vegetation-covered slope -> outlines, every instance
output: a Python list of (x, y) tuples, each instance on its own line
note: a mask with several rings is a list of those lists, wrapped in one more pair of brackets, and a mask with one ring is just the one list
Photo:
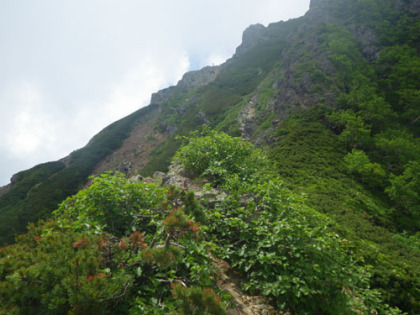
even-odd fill
[(218, 201), (196, 200), (194, 191), (185, 191), (173, 186), (163, 187), (129, 180), (120, 175), (100, 175), (89, 188), (66, 200), (55, 213), (54, 219), (30, 226), (29, 231), (17, 239), (17, 244), (0, 249), (0, 311), (7, 313), (64, 313), (85, 314), (93, 311), (114, 314), (224, 314), (230, 298), (216, 285), (217, 273), (211, 257), (221, 257), (228, 260), (241, 274), (243, 290), (264, 296), (278, 309), (296, 313), (327, 314), (355, 314), (376, 312), (398, 314), (398, 309), (392, 309), (382, 302), (379, 292), (369, 288), (369, 273), (360, 261), (361, 257), (353, 251), (353, 245), (327, 228), (328, 219), (306, 205), (301, 197), (289, 191), (277, 177), (269, 172), (269, 162), (262, 152), (244, 140), (207, 130), (203, 137), (194, 137), (179, 150), (175, 158), (191, 176), (208, 178), (210, 185), (224, 191), (225, 196)]
[(0, 244), (13, 242), (14, 237), (23, 232), (29, 222), (35, 222), (41, 218), (46, 218), (59, 203), (82, 188), (98, 162), (118, 148), (122, 142), (129, 134), (135, 122), (147, 118), (147, 114), (154, 108), (146, 108), (138, 111), (125, 118), (110, 125), (92, 139), (87, 146), (74, 152), (68, 157), (60, 161), (43, 164), (14, 175), (14, 182), (9, 190), (0, 197)]
[(27, 223), (47, 216), (66, 196), (76, 193), (95, 169), (96, 165), (119, 147), (135, 126), (148, 118), (148, 112), (158, 113), (159, 117), (150, 138), (158, 139), (145, 167), (131, 172), (149, 175), (158, 170), (165, 171), (181, 142), (175, 136), (185, 135), (204, 124), (250, 140), (268, 152), (274, 177), (280, 177), (286, 187), (298, 195), (305, 194), (305, 205), (328, 217), (331, 229), (350, 241), (358, 250), (358, 258), (373, 266), (370, 284), (381, 292), (386, 302), (412, 314), (420, 313), (420, 232), (420, 145), (419, 141), (420, 107), (420, 8), (418, 1), (376, 0), (312, 0), (310, 11), (300, 19), (272, 24), (267, 27), (253, 26), (244, 33), (243, 44), (238, 48), (237, 53), (206, 80), (187, 85), (185, 80), (177, 85), (154, 95), (150, 106), (105, 129), (85, 148), (72, 154), (68, 166), (60, 162), (49, 163), (21, 173), (8, 192), (0, 196), (0, 242), (10, 242), (15, 234), (22, 232)]

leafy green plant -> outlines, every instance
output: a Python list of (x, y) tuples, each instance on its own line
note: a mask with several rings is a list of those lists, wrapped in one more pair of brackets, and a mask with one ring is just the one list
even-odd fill
[[(183, 309), (183, 298), (172, 294), (170, 284), (180, 282), (204, 294), (202, 300), (192, 299), (196, 310), (206, 309), (207, 314), (224, 314), (224, 303), (217, 297), (213, 277), (213, 268), (208, 252), (212, 244), (203, 240), (201, 234), (201, 225), (194, 221), (194, 208), (198, 206), (193, 196), (173, 187), (165, 188), (128, 180), (121, 174), (104, 174), (94, 180), (89, 188), (66, 200), (55, 213), (56, 220), (31, 225), (28, 232), (19, 237), (16, 244), (0, 249), (0, 312), (37, 313), (65, 313), (84, 314), (96, 311), (114, 314), (142, 313), (165, 314)], [(211, 299), (206, 298), (206, 290), (212, 291)]]
[[(402, 174), (398, 176), (392, 174), (390, 180), (390, 185), (385, 191), (396, 204), (397, 211), (396, 216), (396, 220), (406, 220), (404, 226), (413, 226), (416, 230), (420, 225), (420, 181), (419, 177), (420, 171), (420, 162), (412, 161), (406, 165)], [(400, 215), (400, 211), (406, 212), (407, 214), (403, 216)]]
[[(289, 192), (280, 181), (272, 179), (260, 184), (251, 184), (245, 188), (241, 186), (239, 195), (234, 193), (232, 183), (223, 187), (233, 194), (217, 207), (212, 216), (210, 227), (219, 240), (228, 241), (229, 245), (220, 248), (221, 255), (230, 261), (232, 265), (243, 273), (244, 280), (241, 286), (252, 294), (261, 294), (271, 299), (279, 309), (297, 312), (332, 314), (338, 312), (345, 314), (367, 313), (376, 308), (382, 308), (378, 292), (369, 289), (369, 273), (362, 265), (361, 257), (356, 255), (350, 241), (341, 238), (327, 228), (328, 222), (325, 217), (304, 205), (302, 198)], [(247, 200), (242, 197), (246, 192)]]
[[(352, 314), (360, 312), (367, 313), (377, 308), (387, 312), (387, 306), (381, 304), (380, 293), (369, 288), (370, 274), (363, 265), (362, 258), (355, 253), (353, 245), (348, 241), (341, 238), (327, 227), (330, 222), (322, 215), (305, 205), (304, 199), (288, 190), (279, 179), (274, 178), (265, 168), (253, 167), (252, 158), (258, 150), (250, 146), (238, 146), (243, 140), (219, 133), (206, 131), (210, 136), (199, 137), (195, 134), (188, 144), (180, 148), (176, 160), (183, 165), (186, 170), (202, 176), (207, 175), (213, 162), (223, 166), (224, 181), (219, 181), (220, 177), (208, 177), (228, 193), (227, 197), (215, 206), (214, 210), (207, 214), (209, 230), (215, 243), (219, 244), (217, 253), (229, 261), (243, 276), (242, 288), (253, 294), (261, 294), (272, 300), (279, 309), (295, 312), (301, 312), (333, 314), (337, 312)], [(249, 168), (245, 181), (242, 174), (242, 161), (248, 161)], [(226, 157), (237, 157), (224, 164)], [(226, 156), (219, 153), (227, 152)]]
[(174, 157), (174, 160), (182, 165), (183, 168), (193, 176), (201, 176), (210, 178), (214, 184), (218, 185), (224, 183), (228, 177), (234, 174), (238, 176), (241, 180), (246, 181), (250, 179), (250, 175), (254, 173), (259, 169), (262, 170), (268, 167), (265, 155), (262, 151), (254, 148), (252, 144), (238, 137), (231, 137), (224, 133), (204, 128), (200, 137), (198, 132), (192, 133), (190, 137), (184, 138), (189, 141), (188, 144), (180, 148)]
[(351, 153), (347, 154), (344, 158), (347, 167), (350, 172), (361, 176), (363, 182), (371, 186), (372, 187), (383, 186), (384, 180), (387, 174), (380, 164), (376, 163), (372, 163), (367, 155), (364, 151), (360, 150), (353, 149)]

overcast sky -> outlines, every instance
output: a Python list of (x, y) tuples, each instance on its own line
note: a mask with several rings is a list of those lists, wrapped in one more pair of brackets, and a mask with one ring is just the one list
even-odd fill
[(92, 136), (112, 122), (148, 104), (152, 93), (176, 83), (185, 72), (220, 63), (232, 56), (236, 48), (240, 43), (243, 30), (249, 25), (259, 23), (266, 26), (270, 23), (301, 16), (308, 10), (310, 0), (82, 0), (0, 0), (0, 186), (8, 183), (11, 175), (40, 163), (59, 159), (66, 156), (72, 151), (84, 146)]

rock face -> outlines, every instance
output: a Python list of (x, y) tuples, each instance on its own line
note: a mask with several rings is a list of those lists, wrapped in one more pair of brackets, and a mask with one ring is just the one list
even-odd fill
[(187, 72), (183, 77), (177, 84), (176, 87), (170, 87), (159, 91), (157, 93), (153, 93), (151, 99), (151, 104), (156, 104), (161, 105), (165, 103), (173, 94), (178, 86), (182, 91), (188, 91), (197, 87), (205, 85), (215, 80), (221, 69), (221, 66), (208, 66), (196, 71)]
[(250, 26), (243, 32), (241, 45), (236, 49), (236, 54), (240, 54), (244, 52), (258, 43), (264, 40), (266, 36), (265, 35), (266, 31), (265, 33), (266, 28), (262, 25), (260, 24), (256, 24)]
[(173, 94), (175, 87), (169, 87), (156, 92), (158, 93), (153, 93), (151, 97), (151, 104), (155, 104), (160, 105), (164, 104), (170, 97)]
[(215, 80), (220, 71), (221, 66), (210, 66), (200, 69), (202, 70), (187, 72), (189, 73), (184, 74), (183, 78), (178, 82), (177, 86), (178, 86), (186, 90), (190, 90), (197, 87), (205, 85)]
[(249, 141), (252, 139), (252, 136), (257, 128), (254, 120), (255, 114), (255, 106), (258, 101), (258, 96), (253, 96), (250, 101), (246, 104), (242, 111), (239, 114), (238, 119), (240, 126), (239, 124), (239, 129), (241, 133), (241, 137)]

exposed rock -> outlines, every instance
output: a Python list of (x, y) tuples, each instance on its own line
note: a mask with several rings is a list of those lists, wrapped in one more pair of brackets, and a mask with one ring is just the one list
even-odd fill
[(173, 86), (161, 90), (157, 92), (152, 94), (151, 99), (151, 104), (155, 104), (160, 105), (164, 104), (173, 94), (174, 90), (175, 92), (175, 87)]
[(177, 84), (176, 87), (174, 86), (167, 88), (161, 90), (156, 93), (153, 93), (151, 97), (151, 104), (164, 105), (174, 93), (179, 92), (179, 88), (184, 91), (188, 91), (194, 88), (205, 85), (215, 80), (220, 71), (221, 66), (208, 66), (196, 71), (187, 72), (183, 77)]
[(365, 27), (358, 27), (354, 25), (349, 28), (355, 38), (357, 38), (361, 45), (363, 56), (369, 61), (373, 61), (377, 59), (379, 50), (378, 46), (376, 45), (377, 41), (377, 36), (373, 30)]
[(10, 182), (12, 185), (18, 182), (19, 178), (18, 180), (17, 174), (15, 174), (10, 178)]
[(241, 45), (236, 49), (236, 54), (240, 54), (244, 52), (250, 48), (254, 46), (265, 39), (265, 33), (266, 29), (263, 25), (259, 24), (255, 24), (250, 26), (243, 32)]
[(178, 129), (178, 127), (174, 125), (168, 125), (167, 127), (166, 125), (165, 131), (164, 131), (167, 136), (171, 136), (171, 135), (175, 134)]
[(150, 159), (150, 152), (162, 141), (168, 136), (166, 134), (158, 132), (155, 128), (159, 115), (159, 107), (154, 107), (143, 119), (140, 123), (136, 124), (132, 130), (129, 137), (124, 140), (120, 148), (109, 155), (98, 164), (93, 171), (93, 175), (97, 175), (110, 170), (116, 170), (121, 163), (125, 161), (131, 162), (131, 174), (137, 174), (147, 163)]
[(227, 310), (227, 315), (273, 315), (282, 314), (269, 304), (263, 297), (246, 295), (240, 288), (240, 284), (241, 280), (239, 274), (238, 276), (226, 261), (212, 257), (213, 262), (219, 270), (219, 276), (217, 284), (220, 288), (227, 292), (232, 296), (232, 300), (234, 307)]
[(64, 163), (66, 168), (68, 168), (70, 165), (71, 156), (69, 156), (71, 155), (67, 156), (59, 160), (60, 161)]
[(239, 114), (238, 119), (239, 125), (239, 129), (241, 133), (241, 137), (249, 141), (252, 139), (252, 136), (257, 128), (254, 120), (255, 116), (255, 105), (257, 104), (258, 100), (258, 95), (253, 96), (251, 100), (247, 103)]
[(168, 176), (164, 173), (159, 171), (156, 171), (155, 173), (154, 171), (153, 178), (157, 178), (162, 179), (167, 177)]
[(173, 107), (172, 110), (178, 114), (179, 116), (183, 116), (187, 110), (184, 106), (180, 106), (182, 107), (176, 107), (178, 108)]
[(10, 184), (0, 187), (0, 198), (3, 194), (7, 193), (10, 189), (11, 188), (11, 184)]
[(135, 175), (134, 177), (133, 175), (130, 179), (130, 180), (135, 181), (143, 181), (144, 178), (140, 175)]
[(209, 125), (210, 123), (210, 122), (207, 117), (205, 113), (200, 111), (197, 114), (197, 115), (201, 120), (203, 123)]
[(121, 162), (117, 169), (117, 171), (122, 173), (126, 175), (130, 174), (132, 169), (132, 163), (129, 161), (125, 161)]
[(201, 86), (205, 85), (215, 80), (220, 71), (221, 66), (208, 66), (196, 71), (187, 72), (178, 83), (177, 86), (182, 88), (188, 90)]

